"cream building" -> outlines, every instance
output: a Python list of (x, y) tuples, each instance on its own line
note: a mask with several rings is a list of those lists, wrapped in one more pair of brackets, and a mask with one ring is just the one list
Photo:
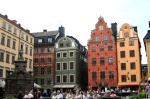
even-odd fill
[(140, 47), (141, 47), (137, 32), (137, 27), (133, 27), (126, 23), (125, 24), (124, 23), (120, 29), (119, 33), (117, 35), (117, 52), (118, 68), (118, 85), (121, 86), (128, 86), (132, 88), (133, 88), (134, 85), (137, 88), (140, 83), (141, 79), (141, 60)]
[(28, 72), (30, 70), (32, 70), (33, 64), (33, 58), (34, 40), (34, 36), (28, 31), (30, 30), (24, 30), (26, 29), (22, 28), (20, 24), (16, 24), (18, 23), (14, 20), (9, 20), (6, 14), (5, 16), (0, 14), (0, 78), (1, 80), (5, 78), (8, 72), (6, 71), (13, 71), (14, 67), (14, 61), (19, 57), (18, 54), (20, 49), (22, 49), (24, 53), (23, 56), (27, 61), (28, 66), (27, 68)]

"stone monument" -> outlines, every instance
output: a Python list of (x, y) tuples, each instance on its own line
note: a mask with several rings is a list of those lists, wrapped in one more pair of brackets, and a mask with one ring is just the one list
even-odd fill
[(18, 91), (22, 91), (23, 94), (25, 94), (25, 91), (29, 91), (28, 92), (32, 90), (34, 86), (34, 80), (32, 74), (31, 76), (32, 72), (31, 71), (27, 72), (26, 68), (27, 66), (27, 62), (28, 61), (24, 60), (23, 55), (23, 51), (19, 51), (19, 56), (18, 60), (14, 61), (15, 65), (14, 71), (7, 73), (10, 74), (6, 77), (5, 82), (6, 80), (5, 89), (6, 94), (11, 94), (16, 95), (20, 92)]

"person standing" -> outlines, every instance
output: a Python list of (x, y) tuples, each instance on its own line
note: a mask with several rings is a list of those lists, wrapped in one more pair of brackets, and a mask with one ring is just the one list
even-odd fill
[(60, 90), (57, 91), (56, 99), (63, 99), (63, 96), (60, 92)]
[(150, 78), (148, 78), (148, 85), (146, 86), (147, 96), (149, 99), (150, 97)]

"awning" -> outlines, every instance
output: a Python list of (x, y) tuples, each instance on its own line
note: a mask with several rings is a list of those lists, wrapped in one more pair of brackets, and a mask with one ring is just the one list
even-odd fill
[(62, 88), (72, 88), (76, 85), (63, 85)]
[(141, 84), (138, 82), (127, 82), (125, 83), (118, 83), (118, 86), (136, 86)]
[(72, 88), (76, 85), (54, 85), (53, 89), (54, 88)]
[(36, 85), (37, 88), (41, 88), (41, 86), (35, 83), (34, 84), (34, 88)]
[(1, 80), (0, 83), (0, 88), (4, 88), (5, 84), (5, 81)]
[(53, 88), (61, 88), (63, 86), (61, 85), (54, 85)]

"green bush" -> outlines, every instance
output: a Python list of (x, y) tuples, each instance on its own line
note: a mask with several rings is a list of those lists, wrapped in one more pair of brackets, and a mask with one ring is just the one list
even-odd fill
[(4, 97), (1, 99), (16, 99), (18, 98), (10, 97)]
[(144, 92), (140, 92), (138, 95), (139, 98), (146, 98), (146, 92), (142, 91)]

